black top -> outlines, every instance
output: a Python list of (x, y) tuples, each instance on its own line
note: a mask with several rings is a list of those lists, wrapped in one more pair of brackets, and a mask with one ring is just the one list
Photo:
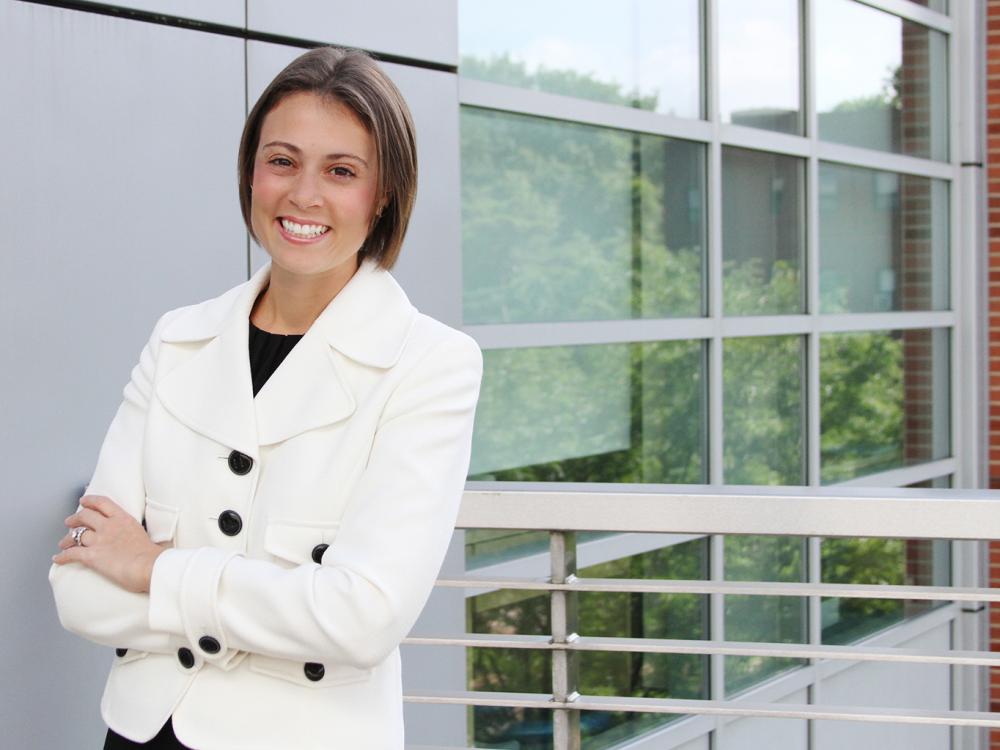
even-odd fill
[(301, 339), (303, 334), (282, 335), (264, 331), (249, 322), (249, 354), (254, 396), (256, 395), (295, 345)]

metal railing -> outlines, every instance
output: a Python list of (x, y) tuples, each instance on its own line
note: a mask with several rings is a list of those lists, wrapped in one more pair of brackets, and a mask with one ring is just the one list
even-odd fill
[[(783, 535), (807, 537), (814, 546), (809, 560), (819, 561), (819, 537), (876, 537), (890, 539), (944, 539), (969, 542), (1000, 539), (1000, 492), (947, 490), (772, 488), (695, 488), (680, 486), (557, 485), (550, 490), (543, 485), (505, 486), (505, 490), (467, 489), (457, 524), (458, 528), (540, 530), (549, 532), (550, 575), (538, 577), (478, 576), (439, 579), (436, 586), (466, 589), (517, 589), (550, 592), (550, 635), (473, 634), (406, 638), (405, 644), (482, 648), (538, 649), (551, 652), (551, 694), (459, 690), (408, 692), (407, 702), (551, 710), (554, 750), (577, 750), (581, 747), (580, 718), (582, 711), (632, 712), (730, 717), (762, 717), (1000, 728), (1000, 716), (981, 710), (985, 703), (975, 689), (965, 691), (957, 710), (938, 710), (859, 706), (778, 703), (728, 696), (715, 686), (706, 700), (581, 695), (578, 662), (581, 652), (602, 651), (706, 655), (721, 664), (710, 672), (712, 682), (722, 682), (721, 659), (726, 656), (786, 657), (811, 661), (900, 662), (976, 667), (1000, 666), (1000, 655), (978, 650), (985, 640), (973, 630), (957, 648), (932, 650), (871, 645), (825, 645), (815, 622), (806, 644), (579, 636), (577, 629), (577, 597), (580, 592), (632, 592), (706, 595), (715, 601), (717, 617), (725, 595), (809, 597), (811, 620), (817, 619), (822, 597), (958, 602), (959, 612), (980, 612), (990, 603), (1000, 601), (1000, 590), (980, 586), (984, 578), (981, 545), (962, 544), (952, 573), (959, 586), (919, 586), (823, 583), (812, 573), (805, 582), (706, 580), (652, 580), (579, 578), (576, 566), (576, 532), (587, 531), (714, 535)], [(973, 747), (976, 741), (961, 741), (961, 747)]]

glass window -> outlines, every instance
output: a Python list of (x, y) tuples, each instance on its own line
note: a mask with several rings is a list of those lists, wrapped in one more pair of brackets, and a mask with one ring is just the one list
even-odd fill
[(698, 118), (702, 113), (700, 0), (633, 0), (626, 4), (608, 3), (603, 0), (547, 0), (541, 3), (528, 0), (509, 0), (503, 3), (459, 0), (459, 22), (460, 76), (586, 99), (641, 108), (679, 117)]
[(465, 556), (466, 568), (470, 570), (515, 559), (548, 552), (549, 546), (549, 533), (544, 531), (477, 529), (467, 529), (464, 534)]
[[(464, 534), (465, 558), (466, 570), (473, 570), (514, 560), (522, 560), (528, 557), (548, 553), (550, 541), (548, 531), (504, 529), (467, 529)], [(576, 536), (578, 543), (614, 536), (614, 532), (577, 532)]]
[(857, 146), (940, 160), (948, 160), (948, 84), (947, 37), (942, 33), (850, 0), (819, 0), (816, 4), (817, 66), (816, 102), (821, 139)]
[[(707, 639), (707, 597), (703, 595), (581, 592), (578, 596), (578, 632), (585, 636), (675, 639)], [(579, 657), (579, 681), (583, 694), (688, 699), (708, 698), (708, 658), (702, 655), (606, 652), (580, 652)], [(470, 688), (477, 690), (551, 693), (551, 653), (518, 649), (470, 648)], [(546, 635), (550, 633), (550, 595), (514, 590), (502, 590), (467, 598), (467, 632)], [(707, 576), (707, 538), (702, 538), (579, 569), (581, 578), (615, 578), (704, 580)], [(552, 748), (551, 711), (477, 707), (471, 709), (474, 746), (504, 748)], [(580, 719), (583, 750), (604, 750), (653, 727), (677, 720), (680, 716), (617, 712), (584, 712)]]
[(821, 308), (822, 312), (860, 312), (942, 310), (949, 308), (949, 189), (947, 181), (822, 162), (819, 175), (820, 209), (819, 223)]
[(700, 341), (669, 341), (644, 344), (620, 344), (492, 350), (484, 351), (484, 375), (474, 434), (470, 479), (506, 481), (560, 481), (697, 483), (705, 481), (704, 344)]
[(911, 464), (947, 457), (950, 453), (949, 329), (915, 329), (902, 331), (880, 331), (841, 333), (820, 336), (821, 476), (823, 483), (831, 483)]
[[(580, 634), (586, 636), (674, 639), (703, 639), (708, 637), (708, 597), (701, 595), (633, 593), (583, 593), (579, 595)], [(656, 654), (609, 652), (581, 652), (580, 657), (581, 693), (593, 695), (612, 694), (626, 696), (689, 699), (708, 699), (708, 658), (700, 655)], [(707, 578), (707, 537), (581, 569), (580, 578), (617, 578), (703, 580)], [(591, 726), (582, 745), (587, 750), (610, 748), (653, 727), (682, 717), (668, 715), (615, 713), (607, 714), (603, 726)], [(596, 716), (590, 720), (596, 725)]]
[[(725, 596), (725, 636), (727, 641), (745, 642), (804, 643), (807, 638), (807, 599), (803, 597), (763, 596), (731, 596)], [(803, 537), (752, 536), (726, 536), (724, 544), (726, 581), (760, 581), (799, 582), (805, 580), (805, 541)], [(781, 657), (741, 657), (726, 656), (725, 661), (726, 695), (732, 695), (782, 671), (802, 665), (804, 660)]]
[(723, 300), (725, 315), (798, 313), (804, 310), (802, 275), (805, 235), (804, 159), (764, 152), (723, 146), (722, 153), (723, 274)]
[(724, 483), (758, 485), (805, 484), (803, 395), (804, 389), (803, 338), (794, 336), (730, 338), (724, 341), (724, 385)]
[(703, 307), (705, 146), (662, 137), (465, 107), (462, 113), (462, 204), (464, 296), (465, 324), (618, 319), (702, 315)]
[[(947, 540), (906, 540), (842, 538), (823, 540), (821, 550), (822, 581), (830, 583), (882, 584), (916, 586), (948, 586), (951, 582), (951, 543)], [(830, 597), (821, 601), (823, 643), (842, 644), (852, 642), (907, 618), (917, 616), (948, 603), (923, 600), (850, 599)], [(947, 488), (951, 486), (950, 477), (940, 477), (909, 486), (913, 487)]]
[[(466, 650), (468, 665), (468, 689), (480, 691), (551, 693), (551, 652), (531, 649), (470, 648)], [(516, 590), (499, 590), (466, 598), (467, 633), (546, 635), (551, 634), (549, 594), (543, 592)], [(552, 748), (551, 711), (543, 709), (514, 709), (486, 706), (469, 708), (472, 739), (476, 747), (518, 747), (528, 737), (535, 737), (539, 748)]]
[(723, 122), (796, 134), (802, 133), (799, 0), (718, 0), (720, 114)]

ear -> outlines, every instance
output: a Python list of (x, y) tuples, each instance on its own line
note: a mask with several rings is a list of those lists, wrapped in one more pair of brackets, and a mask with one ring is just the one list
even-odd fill
[(386, 191), (380, 198), (377, 205), (377, 215), (381, 216), (384, 210), (387, 208), (391, 201), (392, 195)]

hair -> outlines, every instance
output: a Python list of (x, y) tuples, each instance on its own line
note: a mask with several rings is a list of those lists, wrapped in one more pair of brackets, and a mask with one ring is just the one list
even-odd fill
[(415, 131), (409, 109), (398, 89), (369, 54), (361, 50), (335, 47), (319, 47), (302, 54), (281, 71), (266, 88), (248, 115), (241, 138), (238, 157), (239, 197), (244, 222), (251, 236), (259, 242), (251, 224), (251, 186), (262, 124), (266, 116), (287, 96), (297, 93), (312, 93), (340, 103), (352, 111), (374, 140), (377, 162), (377, 207), (368, 235), (359, 253), (359, 258), (372, 260), (387, 269), (392, 267), (399, 255), (415, 199), (417, 184), (417, 161)]

